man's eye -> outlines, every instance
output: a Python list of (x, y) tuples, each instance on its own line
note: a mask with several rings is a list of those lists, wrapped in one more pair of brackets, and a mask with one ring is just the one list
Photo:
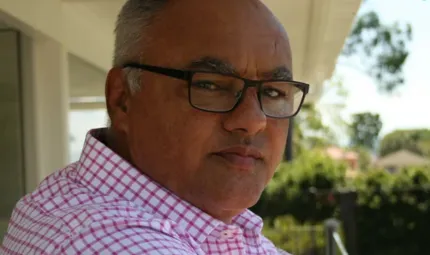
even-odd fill
[(196, 82), (192, 85), (198, 88), (209, 90), (216, 90), (220, 89), (220, 87), (214, 83), (209, 81), (200, 81)]
[(285, 93), (282, 92), (278, 90), (269, 88), (267, 88), (263, 90), (263, 95), (266, 96), (267, 96), (271, 98), (275, 98), (284, 97), (286, 96)]

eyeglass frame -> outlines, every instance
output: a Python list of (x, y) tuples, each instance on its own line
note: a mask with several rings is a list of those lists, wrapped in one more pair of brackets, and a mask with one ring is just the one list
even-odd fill
[[(211, 71), (193, 70), (183, 70), (150, 65), (131, 62), (123, 65), (122, 68), (132, 68), (147, 71), (158, 74), (164, 75), (169, 77), (183, 80), (188, 82), (188, 100), (190, 105), (194, 108), (201, 111), (215, 113), (226, 113), (234, 111), (241, 102), (247, 89), (252, 87), (256, 87), (258, 92), (257, 93), (259, 103), (261, 111), (268, 117), (276, 119), (287, 119), (291, 118), (295, 116), (299, 113), (304, 102), (306, 96), (309, 92), (309, 84), (297, 81), (291, 80), (279, 79), (257, 80), (253, 80), (241, 77), (237, 75), (231, 74), (226, 74), (218, 72)], [(205, 73), (216, 74), (239, 79), (244, 82), (244, 86), (242, 90), (243, 91), (232, 108), (228, 110), (223, 111), (209, 110), (200, 108), (194, 105), (191, 101), (191, 97), (192, 77), (197, 73)], [(261, 88), (263, 84), (268, 82), (287, 82), (289, 83), (303, 92), (303, 95), (298, 108), (295, 113), (289, 116), (285, 117), (278, 117), (269, 115), (265, 113), (262, 105), (261, 96)]]

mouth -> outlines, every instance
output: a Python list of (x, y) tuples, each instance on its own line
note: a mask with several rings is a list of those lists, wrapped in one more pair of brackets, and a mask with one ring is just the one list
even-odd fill
[(259, 161), (262, 161), (263, 159), (262, 153), (256, 149), (251, 147), (246, 147), (239, 146), (235, 147), (231, 147), (218, 152), (213, 154), (218, 157), (219, 157), (225, 161), (228, 165), (240, 170), (247, 171), (254, 169)]

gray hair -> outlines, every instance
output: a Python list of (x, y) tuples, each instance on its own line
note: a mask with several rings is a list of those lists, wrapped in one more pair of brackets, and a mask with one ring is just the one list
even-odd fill
[[(150, 39), (145, 33), (146, 28), (150, 26), (152, 21), (158, 12), (170, 0), (128, 0), (123, 6), (118, 16), (115, 31), (115, 45), (113, 63), (113, 67), (120, 67), (130, 61), (140, 62), (144, 58), (143, 53), (143, 45), (148, 43)], [(140, 78), (141, 70), (126, 68), (125, 73), (131, 92), (134, 93), (140, 90)]]

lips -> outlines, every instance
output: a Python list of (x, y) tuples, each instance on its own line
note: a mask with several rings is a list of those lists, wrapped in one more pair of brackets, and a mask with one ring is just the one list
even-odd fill
[(215, 155), (221, 158), (229, 165), (235, 168), (242, 170), (252, 170), (256, 165), (258, 161), (263, 160), (262, 154), (257, 149), (250, 147), (246, 147), (239, 146), (235, 147), (231, 147), (215, 153)]

